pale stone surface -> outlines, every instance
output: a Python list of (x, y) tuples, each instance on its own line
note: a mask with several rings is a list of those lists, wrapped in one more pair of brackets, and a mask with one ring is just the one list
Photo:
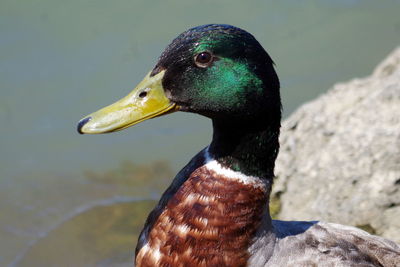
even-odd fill
[(281, 134), (281, 148), (276, 165), (276, 179), (273, 191), (275, 195), (279, 195), (281, 202), (281, 209), (278, 218), (288, 220), (320, 220), (356, 226), (369, 225), (379, 234), (400, 243), (400, 46), (384, 60), (369, 77), (335, 85), (330, 91), (311, 102), (302, 106), (283, 123)]

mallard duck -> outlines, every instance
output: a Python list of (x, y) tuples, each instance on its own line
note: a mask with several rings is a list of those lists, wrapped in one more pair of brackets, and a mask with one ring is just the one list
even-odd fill
[(121, 130), (145, 120), (178, 111), (197, 113), (212, 119), (214, 132), (211, 144), (198, 153), (178, 174), (148, 217), (137, 244), (135, 260), (136, 266), (400, 266), (400, 247), (393, 242), (352, 227), (320, 222), (304, 222), (272, 220), (269, 211), (269, 198), (274, 175), (274, 166), (278, 151), (281, 114), (280, 87), (272, 59), (254, 37), (244, 30), (228, 25), (211, 24), (192, 28), (182, 33), (167, 46), (155, 66), (131, 93), (117, 102), (85, 117), (78, 124), (78, 133), (107, 133)]

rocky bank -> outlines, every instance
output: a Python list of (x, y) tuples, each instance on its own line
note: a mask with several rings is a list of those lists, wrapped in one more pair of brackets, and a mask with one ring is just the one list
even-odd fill
[(277, 217), (286, 220), (320, 220), (356, 226), (400, 243), (400, 46), (386, 58), (375, 70), (371, 76), (336, 85), (325, 94), (313, 101), (301, 107), (283, 122), (281, 134), (281, 148), (276, 165), (276, 179), (272, 195), (280, 200), (280, 210)]

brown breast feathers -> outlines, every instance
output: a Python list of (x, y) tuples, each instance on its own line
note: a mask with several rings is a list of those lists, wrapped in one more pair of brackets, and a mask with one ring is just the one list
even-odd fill
[(205, 165), (195, 170), (168, 202), (164, 210), (155, 222), (149, 233), (148, 243), (141, 248), (137, 255), (135, 266), (245, 266), (249, 257), (247, 249), (260, 223), (264, 209), (267, 203), (268, 195), (265, 188), (262, 184), (243, 183), (238, 179), (228, 178), (211, 170)]

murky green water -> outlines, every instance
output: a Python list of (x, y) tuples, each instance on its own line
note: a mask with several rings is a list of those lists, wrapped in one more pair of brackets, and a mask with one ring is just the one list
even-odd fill
[[(115, 134), (95, 136), (79, 136), (75, 130), (77, 121), (83, 116), (125, 95), (151, 69), (162, 50), (176, 35), (189, 27), (207, 23), (229, 23), (246, 29), (254, 34), (275, 60), (282, 84), (282, 95), (286, 115), (299, 105), (325, 91), (335, 82), (369, 74), (377, 63), (400, 43), (400, 1), (345, 0), (221, 1), (116, 1), (2, 0), (0, 4), (0, 201), (0, 266), (15, 265), (46, 266), (73, 266), (123, 264), (130, 261), (129, 251), (133, 251), (136, 236), (144, 215), (152, 204), (138, 200), (156, 199), (175, 172), (209, 141), (211, 133), (210, 124), (207, 120), (193, 114), (177, 114), (148, 121), (131, 129)], [(96, 225), (96, 218), (102, 222)], [(111, 221), (103, 221), (104, 216)], [(133, 163), (121, 163), (127, 160)]]

